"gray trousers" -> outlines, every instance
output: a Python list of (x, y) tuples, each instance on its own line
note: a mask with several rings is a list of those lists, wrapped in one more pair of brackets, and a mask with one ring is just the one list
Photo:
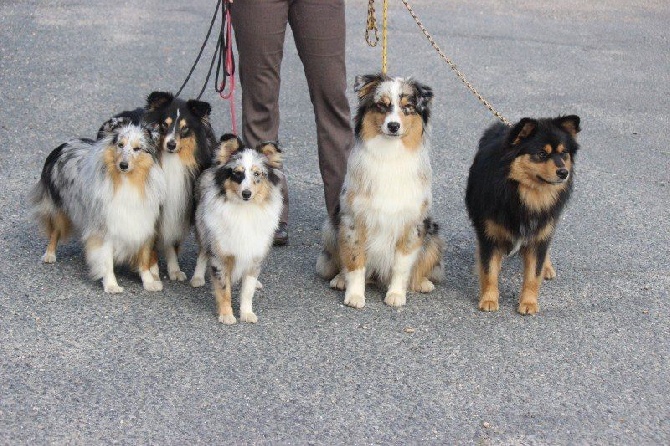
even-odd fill
[[(242, 89), (242, 138), (252, 147), (262, 141), (278, 141), (280, 72), (287, 23), (291, 26), (299, 56), (303, 64), (315, 117), (320, 174), (323, 178), (326, 207), (329, 217), (334, 218), (339, 211), (339, 195), (345, 175), (347, 160), (353, 141), (349, 103), (346, 96), (345, 41), (345, 9), (344, 0), (234, 0), (231, 9), (239, 59), (238, 71)], [(288, 222), (288, 199), (287, 186), (284, 179), (284, 209), (280, 221)]]

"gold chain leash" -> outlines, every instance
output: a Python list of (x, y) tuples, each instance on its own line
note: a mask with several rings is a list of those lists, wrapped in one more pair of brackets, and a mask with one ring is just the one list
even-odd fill
[[(476, 96), (479, 101), (501, 121), (508, 126), (512, 124), (496, 110), (494, 108), (472, 85), (465, 77), (463, 73), (459, 70), (453, 61), (444, 54), (431, 35), (423, 25), (409, 4), (407, 0), (401, 0), (418, 26), (439, 55), (449, 66), (456, 75), (471, 92)], [(374, 0), (370, 0), (371, 4)]]
[[(369, 0), (368, 5), (367, 22), (365, 34), (365, 39), (367, 43), (370, 47), (376, 47), (379, 40), (378, 31), (375, 14), (374, 4), (374, 0)], [(374, 40), (372, 40), (370, 35), (370, 31), (374, 31)]]

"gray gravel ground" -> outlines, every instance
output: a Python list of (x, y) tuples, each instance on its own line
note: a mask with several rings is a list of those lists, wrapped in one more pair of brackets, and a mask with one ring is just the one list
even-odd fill
[[(0, 444), (193, 444), (197, 443), (364, 444), (670, 444), (669, 344), (668, 339), (670, 150), (667, 141), (670, 94), (669, 5), (664, 1), (416, 1), (415, 9), (437, 40), (484, 95), (509, 118), (577, 113), (583, 120), (575, 195), (560, 223), (552, 251), (559, 278), (542, 287), (539, 316), (523, 317), (514, 312), (521, 278), (518, 258), (505, 263), (500, 312), (487, 315), (476, 310), (477, 284), (473, 273), (474, 239), (463, 205), (465, 179), (479, 135), (495, 119), (467, 92), (430, 47), (400, 3), (391, 1), (389, 73), (413, 76), (435, 88), (433, 146), (435, 214), (448, 244), (445, 260), (447, 280), (428, 296), (410, 295), (407, 307), (397, 311), (384, 305), (380, 290), (370, 290), (365, 310), (344, 308), (342, 295), (314, 276), (314, 261), (319, 249), (319, 228), (325, 214), (316, 157), (313, 117), (301, 65), (290, 37), (287, 41), (283, 72), (281, 140), (286, 149), (291, 199), (290, 246), (272, 250), (261, 277), (265, 286), (254, 301), (260, 323), (223, 326), (216, 321), (211, 291), (167, 282), (164, 293), (146, 293), (135, 273), (120, 271), (124, 295), (104, 296), (101, 285), (88, 279), (80, 245), (74, 241), (59, 248), (57, 265), (39, 263), (46, 242), (29, 215), (26, 196), (51, 148), (74, 136), (93, 136), (100, 123), (114, 112), (140, 105), (149, 91), (177, 89), (196, 55), (214, 6), (214, 1), (76, 2), (32, 0), (0, 2), (0, 276)], [(348, 76), (380, 70), (380, 52), (364, 44), (365, 2), (348, 1)], [(226, 104), (209, 91), (217, 134), (231, 129)], [(192, 237), (181, 256), (189, 276), (196, 260)], [(195, 95), (205, 75), (199, 70), (188, 94)]]

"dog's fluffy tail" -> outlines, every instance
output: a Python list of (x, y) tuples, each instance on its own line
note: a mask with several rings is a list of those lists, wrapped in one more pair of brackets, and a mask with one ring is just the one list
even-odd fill
[(322, 235), (323, 249), (318, 258), (316, 264), (316, 270), (318, 275), (324, 279), (329, 280), (336, 276), (340, 271), (339, 252), (337, 238), (337, 232), (330, 219), (326, 219), (322, 228)]

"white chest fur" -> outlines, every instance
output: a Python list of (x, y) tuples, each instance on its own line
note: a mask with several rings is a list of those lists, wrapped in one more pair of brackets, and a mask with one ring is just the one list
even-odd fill
[(153, 198), (148, 191), (139, 189), (124, 177), (117, 188), (107, 209), (107, 227), (108, 235), (111, 239), (114, 247), (115, 254), (123, 259), (134, 255), (141, 246), (154, 234), (155, 226), (160, 210), (160, 201)]
[(248, 270), (253, 264), (261, 261), (266, 255), (270, 247), (273, 235), (277, 227), (282, 204), (279, 190), (274, 190), (269, 200), (261, 204), (242, 202), (233, 202), (216, 199), (204, 216), (204, 223), (212, 237), (211, 243), (218, 254), (225, 256), (232, 256), (235, 260), (235, 266), (232, 276), (233, 281), (239, 280), (244, 272)]
[(189, 228), (191, 208), (192, 186), (192, 179), (189, 170), (181, 161), (178, 154), (164, 153), (161, 163), (166, 179), (166, 197), (160, 219), (160, 234), (162, 239), (169, 244), (179, 241), (184, 237), (184, 234)]

